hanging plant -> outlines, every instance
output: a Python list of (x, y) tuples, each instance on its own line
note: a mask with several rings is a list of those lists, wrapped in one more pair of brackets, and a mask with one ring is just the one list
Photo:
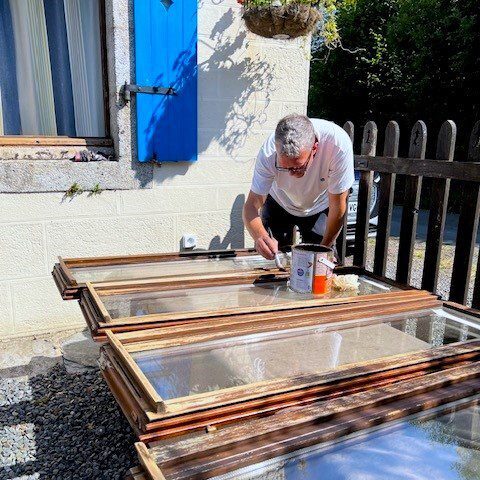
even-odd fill
[(292, 39), (315, 32), (324, 33), (324, 42), (327, 46), (338, 39), (338, 33), (335, 21), (335, 0), (238, 0), (243, 6), (243, 18), (248, 29), (254, 33), (263, 37), (279, 39)]

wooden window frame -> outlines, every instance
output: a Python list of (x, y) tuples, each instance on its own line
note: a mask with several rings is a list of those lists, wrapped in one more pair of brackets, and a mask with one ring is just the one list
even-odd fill
[(109, 92), (108, 71), (108, 64), (106, 38), (106, 21), (105, 0), (99, 0), (100, 35), (101, 51), (102, 77), (102, 90), (105, 130), (105, 137), (81, 137), (37, 135), (0, 135), (0, 147), (33, 147), (37, 146), (46, 147), (113, 147), (113, 141), (111, 137), (110, 126)]
[[(144, 406), (144, 414), (150, 423), (167, 418), (189, 415), (195, 416), (197, 412), (208, 410), (215, 412), (227, 407), (242, 405), (242, 409), (247, 409), (246, 405), (258, 406), (264, 399), (270, 407), (277, 403), (276, 399), (286, 398), (290, 401), (295, 398), (305, 398), (308, 392), (315, 395), (328, 393), (334, 395), (355, 387), (378, 381), (410, 374), (416, 371), (424, 373), (434, 365), (438, 367), (454, 363), (457, 356), (465, 362), (466, 356), (477, 358), (480, 354), (480, 340), (471, 340), (383, 358), (343, 366), (317, 374), (300, 375), (265, 381), (172, 399), (163, 399), (158, 395), (153, 386), (136, 364), (132, 355), (137, 352), (185, 345), (219, 338), (214, 335), (205, 334), (201, 339), (194, 335), (190, 336), (186, 330), (184, 339), (176, 335), (169, 340), (164, 338), (159, 331), (150, 333), (152, 338), (148, 340), (149, 332), (135, 332), (132, 336), (144, 336), (133, 341), (131, 336), (107, 332), (108, 344), (103, 347), (104, 354), (114, 358), (114, 362), (125, 373), (125, 382), (132, 392), (139, 392)], [(448, 304), (437, 302), (407, 309), (408, 312), (443, 306), (448, 310)], [(384, 316), (393, 313), (387, 309), (383, 312), (375, 312), (375, 318), (370, 318), (372, 323), (382, 323)], [(324, 318), (324, 323), (334, 324), (341, 321), (336, 313), (328, 319)], [(233, 328), (226, 336), (231, 337), (241, 334)], [(366, 312), (357, 312), (357, 322), (366, 316)], [(269, 331), (278, 330), (277, 326), (269, 324)], [(341, 327), (347, 328), (352, 324), (349, 322)], [(372, 381), (366, 381), (367, 377), (373, 377)], [(480, 312), (476, 313), (475, 317), (480, 318)], [(345, 318), (351, 318), (345, 311)], [(266, 330), (259, 328), (258, 333)], [(210, 418), (216, 415), (211, 413)]]
[(149, 254), (118, 256), (91, 257), (83, 258), (65, 258), (59, 257), (59, 261), (54, 266), (52, 273), (56, 284), (63, 299), (67, 300), (79, 298), (81, 290), (86, 288), (86, 282), (77, 282), (71, 269), (89, 268), (94, 267), (127, 265), (131, 265), (147, 263), (156, 263), (174, 261), (191, 261), (197, 259), (206, 259), (211, 258), (216, 259), (259, 255), (254, 249), (232, 249), (229, 250), (187, 251), (159, 254)]
[[(112, 341), (102, 347), (100, 363), (103, 375), (116, 399), (141, 441), (151, 442), (174, 435), (184, 434), (211, 426), (228, 424), (273, 413), (283, 408), (310, 404), (317, 401), (335, 398), (388, 385), (473, 362), (480, 361), (480, 340), (471, 340), (373, 360), (326, 371), (318, 374), (306, 375), (279, 380), (266, 381), (251, 385), (224, 389), (220, 391), (203, 393), (194, 396), (168, 400), (161, 399), (143, 373), (138, 376), (132, 365), (134, 361), (130, 353), (146, 347), (148, 332), (134, 332), (145, 336), (132, 342), (127, 334), (114, 334), (109, 331), (108, 336)], [(447, 310), (459, 311), (480, 319), (480, 311), (459, 308), (447, 302), (437, 302)], [(159, 331), (153, 333), (152, 345), (160, 342), (155, 337)], [(144, 394), (147, 389), (156, 393), (148, 396)], [(382, 313), (377, 313), (377, 321), (381, 321)], [(229, 336), (235, 336), (236, 332), (232, 331)], [(177, 342), (182, 343), (177, 336)]]
[(149, 448), (142, 441), (135, 444), (141, 467), (131, 469), (126, 479), (133, 480), (159, 480), (175, 477), (186, 469), (190, 472), (187, 477), (181, 476), (186, 480), (219, 476), (260, 462), (324, 443), (341, 440), (351, 434), (367, 430), (373, 427), (405, 419), (416, 414), (416, 418), (428, 420), (440, 415), (478, 405), (480, 362), (467, 365), (386, 386), (381, 390), (375, 389), (328, 401), (319, 402), (303, 408), (283, 410), (270, 417), (256, 419), (243, 425), (234, 425), (189, 438), (172, 439), (168, 443), (158, 444), (152, 443)]
[[(385, 301), (401, 299), (405, 301), (420, 298), (436, 298), (427, 292), (404, 286), (388, 292), (347, 297), (331, 298), (314, 298), (303, 300), (297, 300), (269, 305), (238, 307), (208, 310), (197, 310), (150, 314), (112, 319), (102, 299), (103, 296), (120, 295), (149, 292), (163, 292), (177, 290), (211, 287), (226, 285), (242, 285), (280, 282), (285, 282), (288, 277), (288, 272), (273, 272), (266, 275), (259, 275), (257, 271), (251, 272), (247, 271), (242, 274), (235, 273), (209, 277), (189, 277), (181, 276), (150, 280), (130, 282), (123, 284), (117, 282), (96, 284), (87, 284), (86, 288), (81, 291), (80, 298), (80, 306), (96, 340), (104, 340), (105, 330), (111, 330), (117, 332), (167, 326), (173, 323), (188, 323), (202, 319), (270, 312), (275, 312), (278, 319), (281, 312), (298, 309), (306, 310), (316, 307), (325, 307), (335, 305), (351, 306), (353, 304), (376, 301)], [(369, 277), (376, 282), (380, 280), (362, 269), (352, 269), (348, 267), (340, 267), (336, 273), (354, 272)]]
[[(233, 335), (245, 335), (269, 332), (274, 328), (278, 330), (290, 330), (296, 328), (306, 328), (335, 323), (353, 321), (378, 315), (390, 315), (424, 309), (432, 308), (440, 306), (441, 302), (431, 295), (411, 295), (407, 296), (399, 295), (398, 297), (386, 299), (380, 304), (375, 300), (353, 304), (312, 307), (307, 309), (297, 308), (274, 312), (275, 316), (270, 312), (261, 312), (249, 314), (242, 314), (199, 319), (189, 322), (175, 322), (171, 325), (165, 325), (158, 328), (137, 330), (117, 333), (117, 337), (126, 345), (133, 343), (142, 345), (141, 349), (163, 348), (231, 337)], [(128, 347), (132, 351), (136, 351), (138, 347), (133, 349)]]

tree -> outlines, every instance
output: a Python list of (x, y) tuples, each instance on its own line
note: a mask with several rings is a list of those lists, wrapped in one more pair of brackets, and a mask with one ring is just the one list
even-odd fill
[[(480, 11), (477, 0), (344, 0), (338, 4), (337, 21), (343, 46), (348, 49), (356, 49), (355, 54), (340, 48), (331, 51), (325, 60), (321, 51), (316, 53), (311, 66), (309, 115), (329, 118), (340, 123), (351, 118), (359, 127), (368, 119), (374, 119), (381, 126), (391, 119), (399, 121), (403, 131), (408, 131), (419, 117), (426, 121), (434, 137), (441, 123), (448, 118), (454, 120), (459, 128), (459, 142), (464, 145), (472, 125), (480, 116), (480, 56), (477, 49), (480, 44)], [(434, 142), (430, 142), (430, 147), (434, 148)]]

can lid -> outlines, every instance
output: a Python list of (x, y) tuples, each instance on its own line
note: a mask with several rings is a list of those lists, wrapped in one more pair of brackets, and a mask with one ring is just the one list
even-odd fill
[(333, 252), (333, 249), (319, 244), (307, 243), (302, 243), (293, 246), (292, 249), (296, 249), (299, 250), (312, 252), (317, 253), (328, 253)]

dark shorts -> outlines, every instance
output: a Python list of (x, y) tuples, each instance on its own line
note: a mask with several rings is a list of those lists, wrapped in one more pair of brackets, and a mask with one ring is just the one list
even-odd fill
[(281, 207), (269, 194), (262, 208), (261, 215), (262, 221), (266, 229), (270, 228), (273, 236), (279, 243), (279, 249), (286, 250), (293, 244), (293, 237), (295, 225), (299, 230), (303, 243), (321, 243), (323, 236), (313, 231), (315, 225), (321, 215), (325, 215), (325, 224), (328, 213), (328, 209), (311, 216), (303, 217), (294, 216)]

